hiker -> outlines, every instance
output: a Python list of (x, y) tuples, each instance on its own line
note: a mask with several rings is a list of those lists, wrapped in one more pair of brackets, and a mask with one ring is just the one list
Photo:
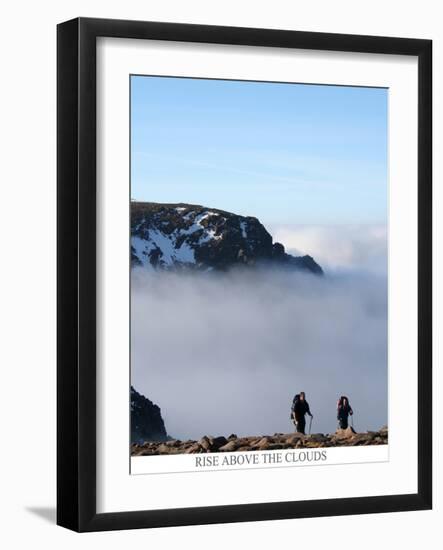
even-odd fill
[(296, 394), (293, 400), (291, 411), (291, 418), (294, 423), (296, 428), (296, 432), (300, 433), (305, 434), (305, 427), (306, 423), (305, 416), (307, 413), (313, 419), (313, 415), (311, 414), (309, 405), (306, 400), (304, 391), (299, 393), (301, 394)]
[(348, 419), (349, 415), (353, 416), (353, 411), (350, 405), (349, 400), (346, 396), (341, 396), (337, 403), (337, 419), (339, 423), (339, 427), (342, 429), (348, 429)]

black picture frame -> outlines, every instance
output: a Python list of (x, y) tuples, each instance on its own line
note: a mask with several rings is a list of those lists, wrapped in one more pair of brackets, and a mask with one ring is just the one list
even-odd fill
[[(58, 184), (57, 219), (58, 240), (57, 245), (57, 320), (57, 524), (79, 532), (121, 529), (312, 517), (431, 509), (432, 505), (432, 368), (431, 364), (432, 334), (432, 168), (432, 44), (430, 40), (336, 34), (168, 23), (79, 18), (57, 25), (57, 58), (57, 180)], [(410, 55), (418, 57), (418, 358), (418, 489), (417, 494), (236, 505), (97, 514), (96, 508), (96, 246), (96, 37), (107, 37), (306, 49), (351, 52)]]

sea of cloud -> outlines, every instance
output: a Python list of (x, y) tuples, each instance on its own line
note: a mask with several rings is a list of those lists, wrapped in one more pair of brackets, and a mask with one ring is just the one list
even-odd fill
[[(308, 252), (326, 268), (324, 277), (271, 269), (253, 271), (234, 271), (224, 274), (182, 274), (162, 272), (148, 273), (140, 268), (132, 271), (131, 309), (131, 382), (136, 389), (160, 406), (168, 433), (177, 439), (198, 438), (204, 435), (249, 435), (291, 431), (290, 406), (295, 393), (305, 391), (314, 416), (312, 431), (327, 433), (335, 431), (337, 425), (335, 410), (337, 398), (343, 394), (348, 395), (355, 411), (354, 424), (358, 430), (376, 429), (387, 423), (387, 302), (386, 243), (377, 230), (370, 239), (364, 232), (349, 231), (305, 230), (297, 229), (297, 239), (275, 237), (289, 247)], [(331, 248), (337, 240), (342, 242), (335, 259)]]
[(367, 224), (365, 225), (330, 225), (324, 226), (318, 225), (312, 226), (300, 225), (296, 226), (280, 225), (270, 227), (274, 240), (283, 243), (289, 252), (296, 254), (308, 254), (312, 256), (329, 272), (349, 270), (386, 275), (387, 271), (387, 226), (382, 224)]

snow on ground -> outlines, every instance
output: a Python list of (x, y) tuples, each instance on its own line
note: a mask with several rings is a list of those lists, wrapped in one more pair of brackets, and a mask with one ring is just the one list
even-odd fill
[(195, 263), (195, 257), (193, 248), (184, 241), (179, 248), (175, 250), (174, 260), (180, 263)]
[(133, 236), (131, 239), (131, 246), (134, 248), (135, 254), (144, 266), (149, 267), (150, 265), (148, 254), (154, 247), (151, 241), (148, 241), (137, 236)]
[(247, 225), (246, 221), (241, 221), (240, 224), (240, 228), (242, 232), (242, 237), (245, 239), (247, 239)]
[[(178, 235), (176, 236), (190, 235), (198, 231), (203, 230), (203, 233), (199, 241), (199, 245), (214, 239), (219, 240), (223, 235), (216, 235), (214, 229), (203, 226), (201, 222), (211, 216), (218, 216), (219, 214), (215, 212), (208, 211), (202, 213), (195, 217), (194, 222), (186, 229), (182, 229), (177, 231)], [(189, 217), (189, 214), (185, 215)]]
[(167, 266), (171, 266), (175, 263), (195, 263), (194, 250), (184, 241), (180, 247), (176, 248), (176, 236), (173, 234), (169, 236), (157, 230), (151, 229), (149, 232), (149, 239), (143, 239), (136, 236), (131, 238), (131, 243), (135, 250), (135, 253), (144, 266), (150, 267), (149, 253), (157, 248), (161, 250), (162, 254), (160, 260)]
[[(150, 267), (149, 254), (155, 250), (160, 249), (162, 253), (160, 260), (164, 266), (171, 266), (177, 263), (195, 263), (195, 256), (193, 247), (184, 240), (181, 245), (177, 248), (177, 241), (184, 236), (189, 236), (200, 230), (201, 234), (197, 244), (200, 245), (208, 242), (212, 240), (218, 240), (222, 238), (222, 235), (216, 235), (215, 228), (207, 227), (201, 223), (211, 217), (218, 216), (221, 214), (209, 210), (196, 215), (190, 226), (185, 229), (176, 229), (173, 233), (169, 235), (157, 229), (149, 229), (147, 238), (143, 238), (136, 236), (132, 236), (131, 243), (135, 250), (135, 253), (144, 266)], [(189, 221), (195, 213), (189, 212), (182, 218)], [(174, 210), (181, 212), (186, 209), (183, 207), (178, 207)], [(136, 230), (140, 228), (143, 222), (137, 226)], [(245, 228), (243, 229), (244, 237), (246, 234)]]

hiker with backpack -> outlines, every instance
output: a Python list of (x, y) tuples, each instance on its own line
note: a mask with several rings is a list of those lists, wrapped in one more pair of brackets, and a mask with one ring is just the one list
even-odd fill
[(339, 423), (339, 427), (342, 429), (348, 429), (348, 419), (349, 415), (353, 416), (353, 411), (350, 405), (349, 400), (346, 396), (341, 396), (337, 403), (337, 419)]
[(305, 434), (305, 428), (306, 424), (305, 415), (308, 414), (312, 420), (313, 416), (308, 403), (306, 400), (304, 391), (299, 393), (301, 394), (296, 394), (293, 400), (291, 411), (291, 418), (295, 425), (296, 431), (300, 433)]

